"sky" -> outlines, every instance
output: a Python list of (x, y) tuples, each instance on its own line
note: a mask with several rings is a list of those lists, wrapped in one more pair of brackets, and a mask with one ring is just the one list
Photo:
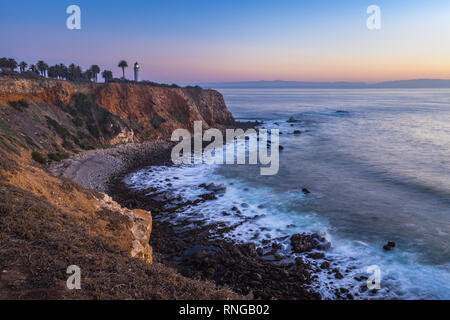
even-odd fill
[[(41, 59), (49, 64), (73, 62), (87, 68), (94, 64), (113, 71), (115, 76), (121, 76), (118, 60), (125, 59), (130, 67), (126, 71), (126, 77), (133, 78), (132, 64), (137, 61), (141, 66), (141, 79), (169, 83), (192, 84), (203, 82), (274, 80), (309, 81), (361, 81), (370, 82), (422, 78), (450, 78), (450, 0), (444, 0), (316, 0), (312, 1), (290, 0), (191, 0), (177, 1), (129, 0), (125, 1), (79, 0), (0, 0), (0, 55), (31, 63)], [(70, 5), (78, 5), (81, 9), (81, 30), (69, 30), (66, 26), (67, 15), (66, 8)], [(366, 11), (371, 4), (381, 8), (381, 30), (369, 30), (365, 24), (369, 16)]]

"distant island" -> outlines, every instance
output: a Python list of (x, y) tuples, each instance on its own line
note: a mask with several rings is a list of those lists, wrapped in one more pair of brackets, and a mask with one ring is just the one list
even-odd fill
[(293, 88), (316, 89), (365, 89), (388, 88), (403, 88), (407, 89), (430, 88), (450, 88), (450, 80), (438, 79), (416, 79), (412, 80), (402, 80), (373, 83), (357, 82), (312, 82), (290, 81), (274, 80), (276, 81), (258, 81), (236, 82), (221, 82), (201, 83), (197, 84), (205, 88), (225, 89), (226, 88)]

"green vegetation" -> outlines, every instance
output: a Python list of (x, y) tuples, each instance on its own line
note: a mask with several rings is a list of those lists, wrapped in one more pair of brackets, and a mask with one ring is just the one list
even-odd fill
[(90, 71), (91, 69), (92, 75), (93, 73), (93, 77), (95, 81), (96, 83), (97, 81), (97, 76), (100, 72), (100, 67), (97, 65), (92, 65)]
[(9, 125), (5, 122), (1, 120), (0, 121), (0, 129), (6, 136), (11, 137), (16, 137), (18, 136), (16, 132), (9, 127)]
[(2, 72), (6, 74), (12, 74), (14, 71), (18, 66), (18, 64), (15, 59), (3, 57), (4, 58), (0, 58), (0, 69), (2, 69)]
[(29, 136), (25, 135), (25, 140), (28, 145), (32, 147), (37, 147), (37, 146), (34, 142)]
[(46, 160), (45, 156), (40, 153), (36, 151), (33, 151), (32, 154), (32, 159), (37, 162), (41, 164), (46, 164), (47, 162), (47, 158)]
[(64, 149), (65, 148), (67, 150), (72, 151), (74, 148), (73, 144), (70, 142), (66, 140), (65, 140), (62, 145)]
[(82, 119), (77, 116), (73, 119), (72, 120), (73, 124), (77, 127), (82, 127), (83, 125), (84, 124)]
[(80, 143), (80, 146), (82, 149), (87, 151), (88, 150), (93, 150), (96, 148), (91, 145), (87, 143)]
[(25, 61), (23, 61), (19, 63), (20, 72), (23, 73), (24, 73), (26, 68), (28, 65)]
[(166, 120), (159, 115), (157, 114), (155, 114), (152, 119), (152, 124), (155, 129), (159, 129), (162, 123), (166, 122)]
[(49, 68), (48, 64), (41, 60), (39, 60), (36, 65), (37, 68), (40, 74), (45, 77), (46, 75), (46, 73)]
[(102, 73), (102, 77), (104, 78), (105, 83), (111, 82), (110, 81), (113, 79), (113, 75), (112, 71), (108, 70), (104, 70)]
[(9, 101), (10, 106), (21, 112), (22, 112), (29, 107), (29, 106), (28, 102), (24, 99), (19, 99), (21, 100), (13, 101)]
[(58, 162), (69, 158), (69, 154), (65, 153), (50, 153), (49, 155), (48, 153), (48, 158), (53, 161)]
[(150, 138), (154, 132), (153, 130), (146, 130), (142, 135), (143, 138), (146, 139)]
[(186, 114), (184, 112), (177, 109), (174, 114), (175, 119), (181, 123), (185, 125), (188, 123), (188, 119), (186, 118)]
[(58, 122), (51, 118), (47, 116), (46, 115), (47, 124), (49, 128), (49, 129), (53, 129), (62, 139), (65, 139), (71, 136), (70, 132), (65, 128), (58, 123)]
[(1, 144), (3, 144), (6, 148), (8, 150), (12, 152), (13, 152), (19, 156), (20, 156), (20, 151), (16, 149), (13, 145), (10, 144), (10, 141), (8, 141), (1, 136), (0, 135), (0, 140)]
[(100, 133), (97, 126), (95, 125), (97, 124), (89, 124), (88, 123), (87, 128), (91, 135), (97, 139), (101, 138), (100, 137)]
[(125, 79), (125, 68), (129, 66), (128, 65), (126, 61), (125, 60), (121, 60), (118, 65), (118, 67), (122, 68), (123, 74), (123, 79)]
[[(0, 58), (0, 68), (3, 74), (18, 74), (15, 70), (19, 67), (20, 75), (27, 78), (33, 78), (46, 77), (54, 79), (65, 80), (75, 82), (89, 82), (93, 81), (97, 82), (100, 72), (105, 82), (136, 83), (135, 81), (127, 80), (125, 78), (125, 70), (128, 66), (127, 62), (124, 59), (119, 62), (118, 67), (122, 69), (122, 79), (114, 79), (112, 71), (108, 70), (101, 71), (99, 66), (95, 64), (88, 69), (84, 71), (80, 66), (73, 63), (67, 66), (63, 64), (57, 64), (50, 66), (42, 60), (30, 65), (26, 62), (22, 61), (18, 64), (15, 59), (3, 57), (4, 58)], [(141, 81), (140, 84), (165, 88), (182, 88), (175, 84), (163, 84), (150, 81)], [(186, 88), (202, 89), (199, 87), (187, 86)]]

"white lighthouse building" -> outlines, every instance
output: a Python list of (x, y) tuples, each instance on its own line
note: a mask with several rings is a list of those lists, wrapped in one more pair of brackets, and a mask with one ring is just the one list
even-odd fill
[(134, 65), (134, 80), (137, 82), (139, 82), (139, 73), (140, 67), (137, 61)]

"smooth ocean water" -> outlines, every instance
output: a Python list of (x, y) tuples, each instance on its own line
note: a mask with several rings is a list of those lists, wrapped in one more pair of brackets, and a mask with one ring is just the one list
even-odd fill
[[(439, 89), (413, 90), (338, 90), (274, 89), (220, 89), (229, 108), (237, 119), (262, 119), (266, 128), (276, 128), (281, 130), (280, 143), (285, 147), (280, 156), (280, 173), (274, 177), (260, 176), (257, 166), (210, 166), (204, 165), (187, 167), (159, 168), (151, 173), (142, 170), (127, 178), (130, 185), (139, 188), (158, 183), (164, 188), (162, 175), (183, 177), (170, 187), (181, 195), (194, 197), (199, 194), (198, 184), (205, 182), (222, 182), (228, 185), (226, 194), (213, 204), (207, 203), (195, 211), (199, 218), (235, 224), (239, 217), (224, 217), (218, 213), (235, 205), (241, 209), (244, 215), (258, 218), (240, 226), (229, 237), (234, 239), (257, 242), (267, 238), (278, 238), (300, 232), (320, 231), (326, 233), (332, 244), (329, 254), (345, 272), (345, 278), (339, 281), (325, 273), (320, 276), (317, 288), (327, 298), (333, 298), (332, 290), (340, 286), (353, 287), (357, 297), (368, 297), (352, 277), (366, 273), (367, 266), (378, 265), (382, 273), (382, 289), (372, 298), (425, 299), (450, 299), (450, 90)], [(387, 241), (396, 241), (397, 249), (387, 253), (381, 248)], [(302, 121), (293, 127), (285, 121), (292, 116)], [(304, 186), (313, 192), (307, 197), (300, 191)], [(294, 130), (304, 131), (301, 135), (292, 135)], [(284, 244), (284, 249), (289, 250), (289, 244)], [(186, 215), (194, 213), (187, 210)]]

